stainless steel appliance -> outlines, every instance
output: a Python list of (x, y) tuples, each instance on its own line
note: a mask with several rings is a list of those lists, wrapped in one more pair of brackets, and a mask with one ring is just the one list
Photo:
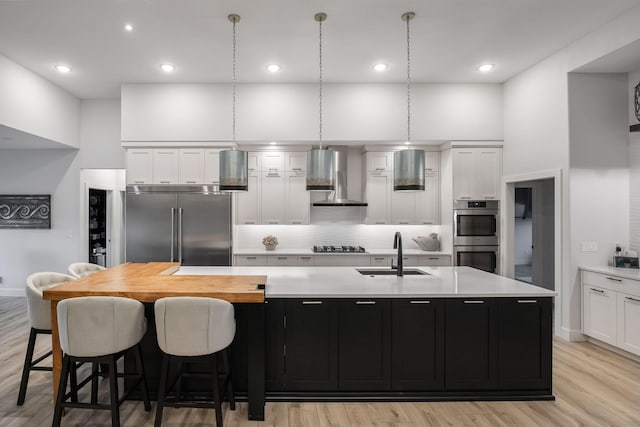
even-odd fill
[(454, 245), (499, 245), (499, 210), (498, 201), (454, 201)]
[(179, 262), (183, 265), (200, 265), (223, 266), (231, 265), (232, 242), (231, 233), (231, 194), (220, 194), (214, 186), (128, 186), (125, 203), (126, 208), (125, 229), (125, 250), (126, 260), (132, 262), (141, 262), (162, 261)]
[(359, 246), (353, 246), (331, 245), (327, 245), (319, 246), (317, 245), (312, 248), (315, 253), (364, 253), (367, 251), (363, 247)]
[(454, 201), (454, 215), (453, 260), (455, 266), (467, 266), (497, 274), (499, 270), (499, 201), (468, 201)]
[(454, 265), (459, 266), (467, 266), (497, 274), (499, 271), (499, 246), (454, 246), (453, 249)]

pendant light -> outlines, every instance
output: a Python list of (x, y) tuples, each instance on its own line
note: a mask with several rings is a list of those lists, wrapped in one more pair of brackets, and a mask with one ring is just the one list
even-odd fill
[(318, 13), (313, 17), (319, 24), (319, 148), (310, 150), (307, 155), (307, 168), (306, 191), (335, 191), (335, 151), (330, 149), (323, 149), (322, 144), (322, 112), (323, 102), (322, 91), (323, 77), (322, 73), (323, 69), (322, 56), (322, 24), (328, 16), (324, 13)]
[(220, 178), (220, 191), (231, 192), (248, 191), (248, 156), (246, 151), (237, 149), (236, 136), (236, 25), (240, 20), (240, 16), (236, 14), (229, 14), (228, 19), (233, 25), (233, 55), (232, 59), (233, 67), (232, 94), (232, 137), (233, 147), (229, 150), (224, 150), (220, 152), (219, 162)]
[[(394, 151), (394, 178), (393, 183), (394, 191), (424, 191), (425, 187), (425, 156), (423, 150), (409, 149)], [(410, 21), (415, 17), (415, 13), (411, 12), (402, 14), (401, 19), (406, 22), (407, 60), (407, 145), (411, 144), (411, 95), (410, 62)]]

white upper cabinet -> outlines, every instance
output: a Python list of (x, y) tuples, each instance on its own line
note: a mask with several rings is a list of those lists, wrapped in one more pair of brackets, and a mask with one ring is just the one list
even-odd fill
[(367, 171), (371, 172), (376, 171), (380, 172), (385, 171), (393, 171), (393, 152), (366, 152), (366, 163)]
[(282, 152), (271, 151), (267, 152), (262, 152), (262, 171), (284, 171), (284, 162), (285, 154)]
[(365, 223), (369, 224), (389, 224), (391, 219), (391, 198), (392, 172), (378, 171), (376, 172), (367, 172), (365, 186), (365, 201), (368, 203)]
[(248, 158), (248, 171), (251, 172), (257, 172), (262, 170), (261, 165), (262, 164), (261, 159), (261, 153), (257, 152), (249, 152), (247, 156)]
[(440, 172), (440, 152), (434, 151), (425, 151), (425, 172), (427, 173)]
[(179, 181), (179, 164), (178, 160), (179, 156), (179, 149), (174, 149), (153, 149), (153, 180), (154, 184), (177, 184)]
[(204, 164), (205, 184), (219, 184), (219, 165), (220, 151), (222, 150), (216, 149), (204, 149)]
[(205, 182), (205, 149), (195, 148), (193, 149), (179, 149), (179, 184), (201, 184)]
[(415, 224), (416, 218), (416, 192), (399, 192), (391, 190), (390, 192), (391, 196), (391, 224)]
[(285, 171), (302, 172), (306, 172), (307, 162), (307, 152), (285, 152)]
[(261, 180), (258, 172), (249, 172), (248, 177), (248, 191), (236, 193), (236, 224), (261, 224)]
[(285, 190), (286, 194), (285, 209), (285, 224), (309, 224), (310, 218), (310, 194), (306, 189), (306, 175), (302, 172), (294, 171), (296, 172), (285, 172)]
[(501, 159), (501, 148), (485, 148), (475, 147), (473, 148), (456, 148), (452, 149), (453, 164), (453, 184), (454, 200), (500, 200)]
[(440, 184), (439, 175), (436, 173), (427, 173), (425, 176), (425, 191), (415, 193), (416, 195), (416, 224), (440, 224)]
[(262, 172), (261, 181), (261, 220), (262, 224), (285, 224), (285, 178), (283, 172), (273, 170)]
[(152, 149), (128, 149), (126, 152), (126, 176), (127, 184), (137, 185), (140, 184), (153, 184), (153, 160)]

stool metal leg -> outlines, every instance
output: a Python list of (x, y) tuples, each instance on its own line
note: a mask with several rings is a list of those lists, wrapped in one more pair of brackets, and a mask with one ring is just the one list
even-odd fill
[(19, 406), (23, 405), (26, 395), (27, 386), (29, 378), (35, 345), (37, 334), (34, 328), (31, 328), (28, 342), (27, 351), (25, 357), (24, 365), (17, 404)]
[(98, 386), (98, 381), (99, 367), (98, 363), (93, 362), (92, 365), (92, 373), (93, 379), (92, 377), (91, 392), (91, 404), (97, 404)]
[(55, 406), (53, 422), (53, 427), (59, 427), (60, 425), (62, 414), (62, 405), (64, 401), (64, 397), (66, 393), (67, 381), (69, 375), (70, 363), (70, 359), (68, 355), (63, 355), (62, 368), (56, 401)]
[(75, 361), (71, 361), (70, 372), (70, 378), (71, 398), (71, 402), (76, 403), (78, 402), (78, 397), (77, 374), (77, 365)]
[(111, 404), (112, 424), (113, 427), (120, 427), (119, 410), (118, 399), (118, 387), (117, 378), (116, 361), (114, 356), (109, 361), (109, 371)]
[(151, 407), (149, 399), (148, 387), (147, 385), (146, 374), (141, 353), (141, 347), (139, 343), (135, 348), (135, 352), (136, 362), (137, 369), (142, 378), (142, 385), (143, 399), (145, 411), (150, 411)]
[(159, 388), (157, 400), (157, 406), (154, 427), (160, 427), (162, 423), (163, 409), (165, 399), (167, 379), (168, 375), (169, 356), (167, 354), (163, 354), (163, 356), (161, 372)]
[(228, 398), (230, 410), (235, 410), (236, 405), (235, 404), (235, 400), (233, 388), (232, 379), (231, 368), (229, 360), (229, 348), (227, 348), (222, 351), (224, 366), (226, 373), (226, 378), (225, 378), (227, 398)]
[(216, 426), (219, 427), (223, 427), (222, 415), (221, 404), (220, 391), (220, 387), (218, 375), (217, 362), (217, 358), (215, 354), (212, 356), (213, 360), (212, 364), (213, 378), (213, 393), (215, 402), (214, 403), (215, 408)]

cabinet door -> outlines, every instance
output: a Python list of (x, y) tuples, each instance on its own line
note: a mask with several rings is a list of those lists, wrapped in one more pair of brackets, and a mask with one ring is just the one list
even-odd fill
[(204, 183), (204, 176), (205, 156), (204, 149), (179, 149), (179, 184), (200, 184)]
[(371, 256), (370, 258), (370, 262), (371, 266), (382, 267), (388, 267), (390, 266), (392, 261), (390, 256)]
[(312, 256), (298, 256), (297, 259), (297, 265), (300, 266), (314, 266), (314, 257)]
[(621, 293), (617, 293), (617, 345), (623, 349), (638, 355), (640, 355), (640, 297)]
[(370, 256), (358, 255), (347, 254), (345, 255), (316, 255), (314, 258), (314, 262), (315, 266), (370, 266)]
[(140, 184), (153, 184), (153, 177), (152, 173), (153, 169), (153, 158), (151, 149), (128, 149), (126, 152), (126, 172), (127, 184), (131, 184), (135, 185)]
[(440, 168), (440, 152), (434, 151), (425, 151), (425, 173), (430, 173), (439, 172)]
[(240, 266), (263, 266), (267, 265), (267, 257), (263, 255), (262, 256), (256, 255), (249, 255), (245, 256), (235, 256), (235, 265)]
[(153, 176), (155, 184), (177, 184), (179, 180), (179, 170), (178, 168), (179, 162), (177, 149), (153, 149)]
[(391, 385), (390, 369), (391, 357), (390, 300), (362, 299), (364, 300), (345, 300), (339, 301), (339, 337), (338, 342), (339, 350), (338, 370), (339, 390), (365, 391), (388, 390)]
[(286, 326), (285, 331), (286, 337), (285, 378), (287, 390), (307, 391), (336, 390), (338, 381), (337, 368), (338, 351), (337, 342), (337, 301), (317, 299), (287, 300), (286, 307)]
[(310, 212), (310, 194), (306, 189), (306, 175), (302, 172), (285, 172), (285, 177), (286, 181), (285, 186), (285, 224), (309, 224)]
[(249, 152), (247, 156), (248, 160), (248, 171), (251, 172), (258, 172), (262, 170), (261, 165), (262, 164), (261, 159), (261, 153), (259, 152)]
[(263, 172), (261, 182), (262, 195), (261, 196), (261, 212), (262, 224), (281, 224), (285, 223), (285, 179), (283, 173), (273, 170), (270, 172)]
[(497, 388), (497, 333), (495, 301), (488, 299), (451, 299), (446, 301), (445, 316), (445, 387), (447, 391), (466, 390), (491, 390)]
[(265, 309), (265, 385), (267, 390), (272, 391), (285, 390), (285, 385), (285, 309), (286, 311), (285, 301), (281, 300), (267, 300), (264, 305)]
[(445, 255), (431, 255), (427, 256), (418, 256), (418, 264), (421, 266), (430, 266), (428, 267), (437, 266), (451, 266), (451, 256)]
[(219, 184), (219, 166), (220, 150), (216, 149), (205, 149), (204, 151), (205, 163), (204, 167), (205, 177), (205, 184)]
[(416, 204), (417, 192), (405, 192), (391, 191), (391, 223), (404, 225), (407, 224), (416, 224)]
[(552, 309), (551, 298), (500, 298), (498, 302), (498, 386), (500, 390), (550, 390), (552, 361), (551, 355), (552, 337)]
[[(404, 268), (409, 267), (415, 267), (419, 265), (418, 256), (416, 255), (403, 255), (403, 266)], [(392, 256), (391, 259), (391, 263), (392, 261), (394, 265), (397, 265), (397, 256)]]
[(283, 152), (270, 151), (268, 152), (262, 152), (262, 171), (269, 172), (280, 172), (284, 171), (284, 158), (285, 156)]
[(477, 170), (476, 191), (477, 199), (482, 200), (500, 200), (501, 161), (501, 150), (497, 148), (479, 148), (477, 151)]
[(236, 217), (237, 224), (260, 224), (261, 217), (260, 212), (261, 205), (260, 202), (261, 191), (260, 190), (261, 182), (259, 174), (256, 172), (249, 172), (248, 177), (248, 191), (244, 192), (240, 192), (236, 194), (237, 199), (237, 210)]
[(373, 172), (367, 174), (366, 183), (366, 202), (368, 202), (366, 224), (389, 224), (391, 215), (390, 202), (391, 178), (391, 173), (385, 172)]
[(440, 224), (440, 198), (439, 175), (432, 173), (425, 174), (425, 190), (416, 193), (416, 224)]
[(366, 163), (367, 171), (372, 172), (376, 171), (380, 172), (393, 170), (393, 152), (367, 152), (365, 155), (366, 159)]
[(587, 335), (613, 345), (617, 345), (617, 340), (616, 311), (617, 301), (616, 292), (607, 289), (585, 284), (583, 287), (583, 333)]
[(476, 152), (472, 149), (452, 149), (453, 165), (453, 192), (454, 200), (471, 200), (475, 196), (477, 168), (476, 161)]
[(285, 256), (283, 255), (279, 256), (271, 255), (267, 257), (267, 266), (293, 266), (297, 265), (297, 256)]
[(307, 162), (307, 152), (285, 152), (285, 171), (300, 172), (306, 172)]
[(420, 391), (441, 390), (444, 385), (444, 312), (440, 300), (418, 299), (407, 300), (403, 299), (393, 299), (392, 304), (392, 387), (393, 391)]

